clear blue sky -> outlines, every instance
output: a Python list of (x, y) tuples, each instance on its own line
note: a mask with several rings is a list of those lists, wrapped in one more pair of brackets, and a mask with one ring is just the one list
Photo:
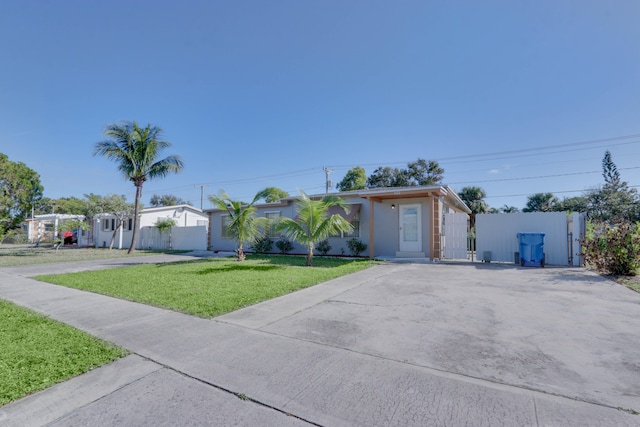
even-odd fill
[(601, 159), (608, 148), (625, 181), (640, 186), (640, 136), (591, 142), (640, 134), (640, 4), (637, 0), (449, 1), (298, 0), (248, 1), (55, 1), (5, 0), (0, 3), (0, 45), (2, 68), (0, 83), (0, 150), (14, 161), (22, 161), (40, 174), (46, 197), (83, 197), (83, 193), (124, 194), (133, 202), (134, 186), (118, 174), (115, 164), (92, 155), (106, 124), (128, 119), (160, 126), (173, 146), (163, 154), (181, 154), (185, 163), (184, 173), (144, 184), (143, 203), (154, 194), (173, 194), (200, 206), (200, 185), (206, 185), (205, 196), (225, 189), (232, 197), (247, 200), (265, 186), (275, 186), (291, 192), (323, 193), (325, 180), (323, 165), (334, 170), (331, 178), (337, 183), (349, 168), (360, 165), (370, 174), (378, 166), (401, 167), (418, 158), (438, 160), (445, 170), (445, 183), (457, 190), (470, 184), (485, 188), (490, 206), (514, 205), (522, 209), (529, 193), (552, 192), (560, 198), (574, 196), (602, 183)]

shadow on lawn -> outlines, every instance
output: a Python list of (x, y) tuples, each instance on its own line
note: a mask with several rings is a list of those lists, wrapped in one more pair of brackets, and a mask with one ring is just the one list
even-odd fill
[(220, 267), (210, 268), (196, 272), (196, 274), (201, 275), (216, 273), (220, 273), (232, 271), (261, 271), (278, 270), (286, 268), (278, 265), (267, 265), (245, 264), (239, 264), (232, 265), (226, 264)]

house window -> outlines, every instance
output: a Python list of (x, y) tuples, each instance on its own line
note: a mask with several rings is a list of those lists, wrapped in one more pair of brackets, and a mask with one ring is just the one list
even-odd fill
[(228, 215), (222, 215), (221, 220), (221, 237), (229, 239), (234, 237), (233, 236), (232, 234), (229, 230), (229, 226), (231, 225), (232, 218)]
[(277, 221), (280, 217), (280, 212), (266, 212), (265, 217), (269, 220), (269, 224), (267, 230), (267, 236), (270, 238), (278, 238), (280, 237), (280, 233), (276, 231), (276, 223)]
[(113, 231), (115, 228), (115, 219), (104, 219), (103, 222), (103, 231), (109, 231), (109, 230)]
[(360, 237), (359, 228), (360, 228), (360, 224), (359, 213), (357, 213), (350, 222), (353, 227), (352, 231), (350, 232), (343, 232), (343, 237), (347, 238), (356, 237)]
[(129, 218), (127, 222), (128, 222), (128, 231), (134, 230), (133, 229), (133, 218)]

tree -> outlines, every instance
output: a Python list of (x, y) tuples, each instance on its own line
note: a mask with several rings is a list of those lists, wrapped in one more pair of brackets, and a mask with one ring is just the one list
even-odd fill
[(85, 215), (87, 210), (86, 201), (79, 199), (75, 197), (64, 197), (57, 199), (51, 200), (51, 204), (55, 209), (55, 213), (66, 214)]
[(155, 207), (166, 206), (171, 206), (183, 204), (190, 204), (185, 201), (174, 195), (169, 194), (167, 195), (159, 195), (155, 194), (151, 197), (150, 202), (151, 206)]
[(575, 197), (565, 198), (557, 203), (554, 207), (554, 211), (571, 212), (586, 212), (588, 208), (588, 198), (583, 196), (577, 196)]
[(367, 180), (367, 188), (422, 186), (426, 186), (439, 184), (443, 178), (444, 169), (440, 167), (436, 161), (431, 160), (427, 161), (418, 157), (418, 161), (409, 162), (406, 169), (402, 169), (386, 167), (378, 167)]
[(523, 208), (523, 212), (551, 212), (555, 210), (555, 207), (559, 200), (551, 193), (535, 193), (535, 194), (528, 196), (528, 200), (525, 208)]
[(330, 236), (343, 232), (351, 231), (353, 227), (345, 218), (338, 214), (334, 214), (329, 216), (328, 211), (331, 206), (340, 206), (345, 212), (348, 208), (342, 199), (334, 195), (328, 195), (319, 200), (313, 200), (306, 195), (302, 190), (296, 202), (296, 207), (297, 219), (281, 218), (276, 230), (282, 231), (286, 237), (291, 239), (307, 247), (306, 266), (312, 266), (313, 253), (315, 244), (326, 239)]
[(141, 195), (144, 182), (151, 179), (164, 178), (169, 174), (181, 172), (184, 166), (182, 159), (174, 154), (158, 161), (159, 152), (171, 146), (170, 142), (162, 140), (162, 131), (160, 127), (148, 125), (142, 129), (135, 120), (118, 124), (109, 124), (104, 134), (108, 139), (97, 143), (93, 155), (99, 155), (116, 162), (120, 171), (126, 179), (132, 181), (136, 189), (136, 193), (134, 205), (134, 218), (132, 240), (128, 251), (130, 255), (135, 249), (138, 227)]
[(43, 188), (41, 184), (39, 175), (34, 171), (21, 162), (11, 162), (6, 154), (0, 153), (0, 236), (4, 235), (6, 231), (17, 227), (27, 216), (31, 214), (33, 206), (42, 198)]
[(133, 217), (135, 209), (135, 205), (131, 203), (127, 203), (125, 195), (117, 195), (113, 194), (105, 196), (101, 196), (92, 193), (84, 195), (87, 200), (87, 205), (86, 220), (89, 221), (97, 217), (100, 221), (104, 215), (111, 215), (115, 216), (117, 220), (117, 224), (112, 233), (108, 249), (112, 249), (114, 244), (116, 235), (124, 225), (125, 221)]
[(257, 218), (255, 204), (259, 200), (268, 197), (268, 190), (263, 190), (258, 192), (250, 203), (246, 204), (241, 201), (233, 200), (222, 190), (218, 196), (210, 194), (209, 199), (213, 205), (219, 209), (226, 211), (228, 215), (227, 231), (233, 235), (238, 245), (236, 250), (236, 254), (238, 261), (242, 261), (246, 258), (243, 248), (244, 243), (253, 243), (256, 239), (262, 235), (266, 226), (268, 226), (268, 219), (264, 217)]
[(463, 200), (472, 212), (470, 218), (470, 228), (475, 227), (475, 218), (477, 214), (487, 213), (489, 210), (489, 206), (484, 200), (486, 194), (483, 188), (472, 186), (462, 188), (458, 194), (461, 200)]
[(638, 221), (640, 214), (640, 209), (637, 191), (635, 188), (629, 188), (627, 182), (622, 181), (616, 166), (612, 159), (611, 153), (607, 150), (602, 160), (603, 176), (605, 182), (602, 187), (589, 191), (586, 195), (588, 202), (588, 215), (592, 219), (609, 222), (610, 221), (618, 222), (623, 221)]
[(267, 187), (261, 192), (265, 195), (263, 200), (267, 203), (272, 203), (279, 202), (282, 198), (289, 197), (289, 193), (279, 188), (275, 187)]
[(517, 213), (519, 212), (519, 208), (512, 206), (505, 205), (501, 208), (500, 209), (502, 213)]
[(367, 179), (365, 169), (359, 166), (356, 166), (348, 171), (340, 182), (335, 187), (340, 191), (349, 191), (365, 189), (367, 185)]

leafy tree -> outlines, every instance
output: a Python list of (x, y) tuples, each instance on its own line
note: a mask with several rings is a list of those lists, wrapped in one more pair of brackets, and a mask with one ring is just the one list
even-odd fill
[(39, 175), (34, 171), (21, 162), (11, 162), (6, 154), (0, 153), (0, 236), (4, 235), (6, 231), (17, 227), (31, 212), (34, 205), (42, 198), (43, 188), (41, 184)]
[(246, 257), (243, 248), (244, 243), (252, 243), (261, 236), (266, 226), (268, 226), (268, 219), (264, 217), (257, 217), (255, 203), (261, 199), (265, 199), (268, 195), (268, 190), (263, 190), (258, 192), (250, 203), (246, 204), (240, 201), (233, 200), (222, 190), (218, 196), (210, 194), (209, 199), (213, 205), (219, 209), (226, 211), (229, 216), (230, 221), (228, 225), (228, 232), (233, 235), (238, 245), (236, 250), (236, 254), (238, 261), (243, 261)]
[(365, 169), (359, 166), (356, 166), (348, 171), (340, 182), (335, 187), (340, 191), (349, 191), (365, 189), (367, 186), (367, 179)]
[(48, 214), (54, 213), (55, 207), (54, 200), (48, 197), (41, 197), (33, 203), (33, 211), (35, 215), (39, 215)]
[(97, 143), (93, 155), (100, 155), (116, 162), (120, 171), (126, 179), (132, 181), (136, 189), (136, 193), (134, 205), (134, 219), (132, 239), (128, 252), (129, 254), (135, 251), (138, 227), (141, 195), (144, 182), (150, 179), (163, 178), (172, 173), (177, 173), (183, 170), (183, 162), (179, 156), (171, 155), (163, 159), (158, 160), (159, 152), (171, 146), (170, 142), (162, 140), (162, 131), (159, 127), (148, 125), (142, 129), (135, 120), (118, 124), (108, 124), (104, 135), (109, 139)]
[(341, 198), (333, 195), (328, 195), (319, 200), (313, 200), (302, 191), (296, 202), (296, 209), (297, 215), (296, 219), (288, 218), (281, 218), (276, 230), (284, 232), (285, 236), (307, 247), (306, 266), (312, 266), (314, 247), (316, 243), (326, 239), (330, 236), (343, 232), (351, 231), (353, 227), (348, 221), (338, 214), (334, 214), (329, 217), (328, 211), (331, 206), (338, 206), (347, 210), (347, 206)]
[(167, 206), (171, 206), (183, 204), (191, 204), (174, 195), (169, 194), (167, 195), (162, 195), (154, 194), (150, 200), (150, 205), (154, 207)]
[(588, 201), (587, 197), (581, 196), (577, 196), (575, 197), (565, 198), (557, 203), (554, 207), (554, 211), (573, 212), (586, 212), (588, 208)]
[(95, 218), (99, 219), (105, 215), (110, 215), (115, 216), (117, 225), (112, 232), (108, 249), (112, 249), (115, 241), (115, 237), (128, 219), (133, 217), (135, 209), (135, 205), (131, 203), (126, 203), (126, 195), (117, 195), (113, 194), (105, 196), (101, 196), (92, 193), (84, 195), (87, 200), (87, 207), (86, 220), (90, 221)]
[(487, 196), (483, 188), (472, 186), (462, 188), (458, 194), (461, 200), (463, 200), (472, 212), (470, 216), (470, 228), (475, 227), (475, 219), (476, 215), (486, 213), (489, 211), (489, 207), (484, 198)]
[(51, 200), (51, 204), (55, 207), (55, 213), (66, 214), (85, 215), (87, 210), (87, 201), (79, 199), (75, 197), (64, 197), (57, 199)]
[(272, 203), (279, 202), (282, 198), (289, 197), (289, 193), (279, 188), (275, 187), (268, 187), (263, 190), (264, 195), (264, 201), (267, 203)]
[(613, 191), (618, 191), (621, 183), (620, 175), (614, 162), (613, 162), (611, 154), (609, 150), (606, 150), (602, 162), (603, 173), (603, 177), (605, 182), (605, 186), (610, 187)]
[(528, 200), (526, 206), (523, 210), (523, 212), (550, 212), (555, 211), (555, 207), (558, 203), (558, 199), (551, 193), (535, 193), (535, 194), (528, 196)]
[(169, 233), (169, 249), (172, 249), (172, 239), (171, 228), (177, 225), (177, 223), (174, 219), (170, 218), (163, 218), (165, 219), (160, 219), (156, 221), (155, 225), (158, 229), (161, 234), (162, 234), (168, 231)]
[(436, 161), (431, 160), (427, 161), (420, 158), (417, 161), (409, 162), (406, 169), (402, 169), (386, 167), (378, 167), (367, 180), (367, 188), (422, 186), (435, 185), (440, 183), (443, 178), (444, 169), (440, 167)]

